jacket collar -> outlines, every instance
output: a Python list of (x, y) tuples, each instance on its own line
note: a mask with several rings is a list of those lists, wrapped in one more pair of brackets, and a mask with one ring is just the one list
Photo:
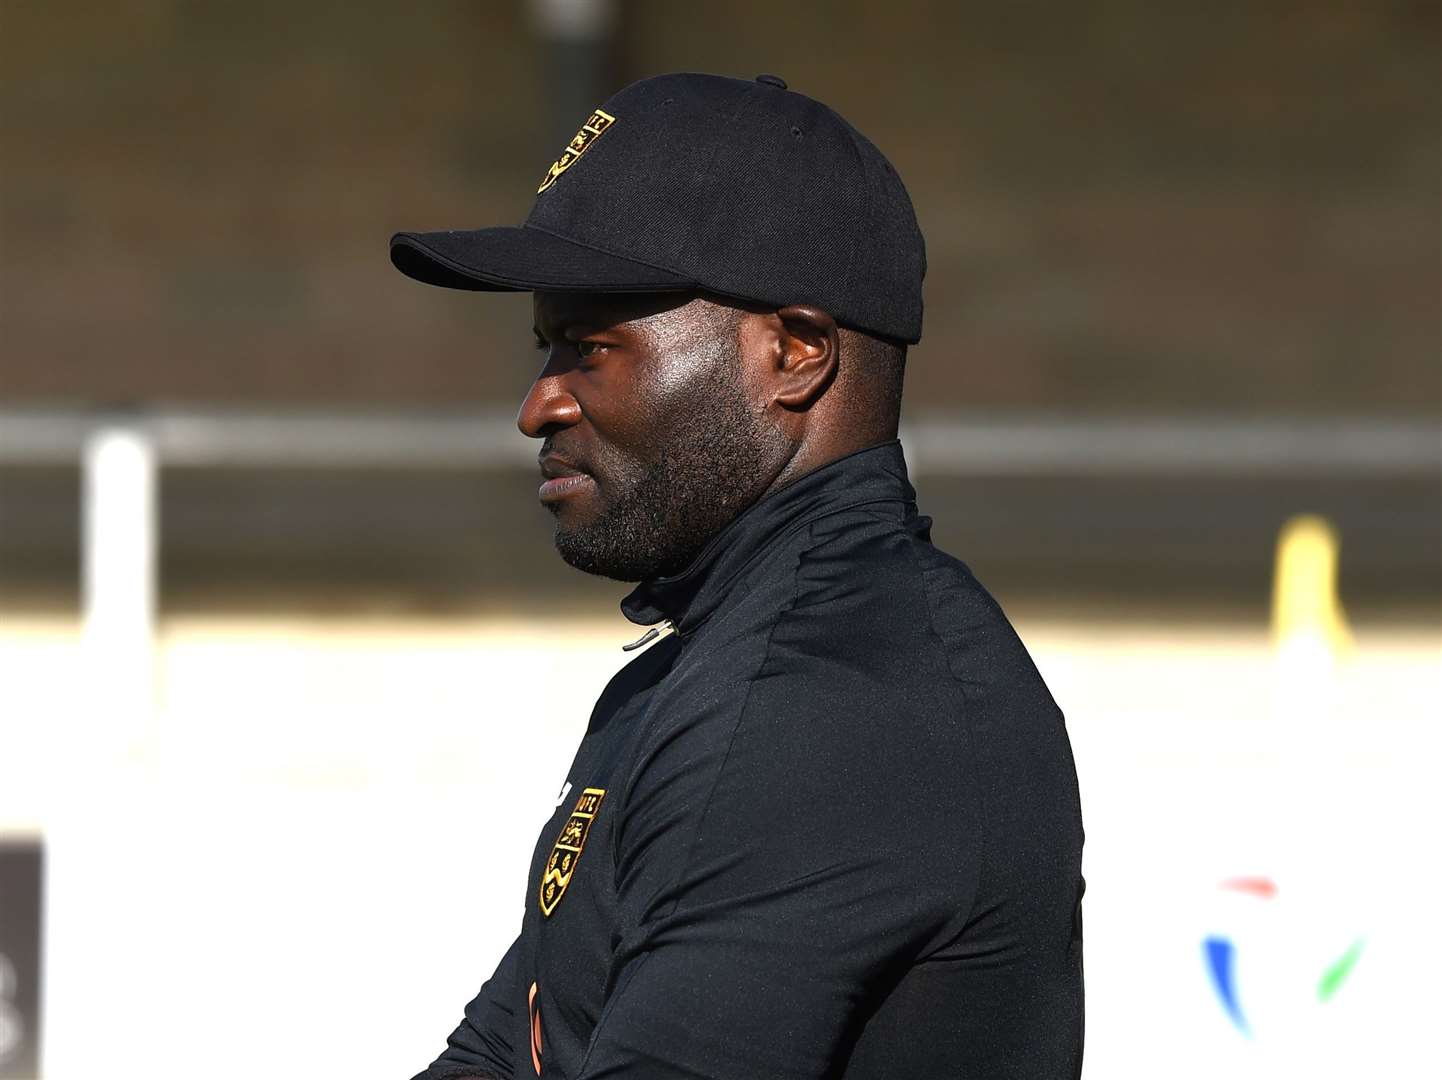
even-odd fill
[(669, 619), (681, 635), (696, 628), (720, 606), (737, 577), (781, 537), (823, 516), (863, 504), (882, 501), (915, 502), (915, 492), (908, 479), (900, 442), (893, 440), (834, 460), (756, 501), (712, 538), (686, 569), (677, 574), (640, 583), (620, 604), (624, 616), (635, 624), (650, 625)]

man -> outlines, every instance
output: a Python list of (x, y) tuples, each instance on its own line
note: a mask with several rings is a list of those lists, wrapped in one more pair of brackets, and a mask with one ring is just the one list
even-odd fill
[(1075, 772), (1061, 715), (1004, 615), (962, 564), (932, 547), (896, 440), (905, 346), (920, 339), (923, 245), (906, 191), (884, 156), (836, 114), (769, 75), (748, 81), (682, 73), (637, 82), (596, 110), (545, 177), (525, 227), (395, 236), (390, 254), (398, 269), (424, 282), (458, 288), (531, 290), (542, 369), (519, 411), (520, 430), (541, 441), (541, 501), (554, 513), (559, 554), (581, 570), (639, 584), (621, 606), (651, 644), (615, 676), (596, 704), (554, 817), (542, 827), (526, 883), (521, 932), (423, 1078), (598, 1077), (786, 1078), (1065, 1077), (1079, 1074), (1082, 1031), (1080, 821)]

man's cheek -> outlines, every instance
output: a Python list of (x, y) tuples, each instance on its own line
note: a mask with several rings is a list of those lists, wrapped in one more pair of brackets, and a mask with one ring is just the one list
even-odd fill
[(632, 456), (612, 451), (602, 455), (591, 463), (591, 474), (595, 482), (593, 493), (598, 502), (609, 504), (624, 500), (626, 492), (635, 487), (637, 480), (645, 471), (645, 464)]

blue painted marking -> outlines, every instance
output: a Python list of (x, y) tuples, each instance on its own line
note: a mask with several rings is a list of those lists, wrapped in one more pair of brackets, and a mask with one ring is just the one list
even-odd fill
[(1234, 967), (1235, 949), (1230, 939), (1219, 936), (1205, 938), (1203, 945), (1208, 969), (1214, 987), (1227, 1013), (1239, 1031), (1250, 1037), (1250, 1031), (1237, 998)]

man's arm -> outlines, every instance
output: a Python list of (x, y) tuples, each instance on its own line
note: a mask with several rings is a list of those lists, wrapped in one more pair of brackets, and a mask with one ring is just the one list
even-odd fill
[(861, 694), (817, 699), (816, 682), (782, 677), (755, 682), (739, 722), (715, 715), (688, 717), (647, 740), (653, 748), (629, 779), (616, 851), (621, 934), (613, 961), (611, 988), (580, 1075), (797, 1080), (831, 1074), (891, 981), (951, 927), (976, 865), (977, 813), (969, 780), (929, 747), (909, 718), (869, 711)]
[(427, 1068), (412, 1080), (511, 1080), (514, 1074), (515, 1050), (511, 1035), (515, 1028), (515, 1004), (519, 1000), (516, 990), (516, 968), (521, 940), (517, 938), (475, 998), (466, 1006), (463, 1019), (447, 1040), (447, 1049)]

